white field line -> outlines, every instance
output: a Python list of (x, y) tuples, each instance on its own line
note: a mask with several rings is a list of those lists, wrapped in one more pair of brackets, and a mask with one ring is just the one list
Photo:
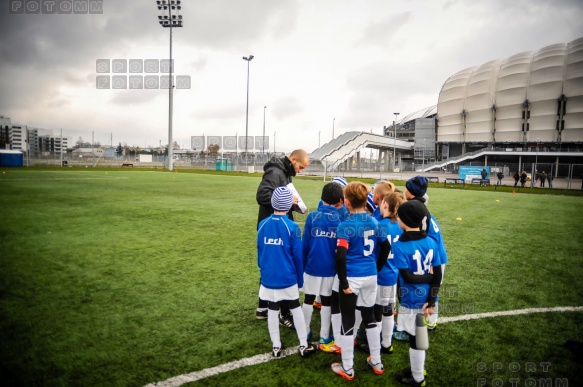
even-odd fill
[[(231, 371), (240, 368), (259, 364), (278, 359), (272, 357), (271, 353), (266, 353), (235, 361), (199, 371), (181, 375), (159, 382), (149, 384), (144, 387), (176, 387), (188, 383), (200, 380), (212, 376)], [(583, 306), (577, 307), (532, 308), (517, 310), (482, 313), (440, 318), (438, 320), (440, 324), (459, 321), (466, 321), (484, 318), (519, 315), (537, 313), (564, 312), (576, 312), (583, 311)], [(297, 353), (299, 347), (288, 348), (283, 351), (281, 357), (289, 356)]]

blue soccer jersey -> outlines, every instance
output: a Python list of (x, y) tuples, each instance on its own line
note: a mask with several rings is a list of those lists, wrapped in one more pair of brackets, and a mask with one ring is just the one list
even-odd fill
[(297, 284), (299, 288), (303, 286), (303, 264), (301, 234), (299, 226), (285, 215), (277, 215), (273, 214), (259, 223), (257, 241), (258, 257), (258, 265), (260, 269), (261, 283), (264, 287), (271, 289), (283, 289)]
[(437, 253), (435, 259), (439, 261), (440, 264), (446, 264), (448, 261), (448, 257), (447, 253), (443, 239), (443, 235), (440, 230), (436, 221), (435, 217), (431, 214), (431, 220), (427, 232), (428, 237), (434, 240), (437, 246)]
[[(395, 260), (392, 250), (385, 264), (378, 274), (377, 281), (377, 285), (388, 286), (396, 285), (398, 278), (398, 270), (395, 266)], [(397, 221), (393, 222), (390, 218), (385, 218), (379, 222), (379, 228), (382, 234), (386, 236), (392, 246), (395, 242), (399, 240), (400, 235), (403, 233)]]
[(304, 261), (305, 265), (304, 272), (310, 275), (320, 277), (333, 277), (336, 273), (336, 265), (335, 252), (337, 239), (336, 234), (338, 226), (342, 220), (339, 212), (334, 206), (325, 205), (321, 202), (317, 211), (310, 213), (306, 219), (302, 241)]
[(383, 217), (380, 211), (380, 207), (378, 206), (377, 206), (372, 213), (371, 216), (376, 219), (376, 220), (380, 222), (383, 218)]
[[(413, 275), (425, 275), (430, 274), (430, 267), (435, 266), (440, 266), (441, 263), (432, 261), (437, 248), (434, 241), (428, 237), (423, 237), (419, 239), (405, 238), (406, 233), (404, 233), (397, 242), (393, 243), (391, 248), (396, 269), (409, 269)], [(417, 284), (406, 283), (400, 275), (399, 279), (400, 289), (400, 304), (408, 308), (422, 308), (429, 296), (431, 284), (427, 283)]]
[(364, 277), (377, 275), (376, 264), (380, 244), (387, 238), (382, 236), (379, 230), (377, 221), (366, 213), (358, 213), (356, 214), (349, 214), (345, 221), (339, 224), (337, 234), (338, 246), (343, 246), (347, 248), (346, 257), (346, 261), (347, 277)]

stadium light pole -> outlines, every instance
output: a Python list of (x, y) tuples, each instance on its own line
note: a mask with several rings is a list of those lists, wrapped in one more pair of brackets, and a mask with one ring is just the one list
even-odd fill
[(333, 127), (332, 136), (332, 140), (334, 140), (334, 128), (335, 118), (333, 118)]
[(173, 90), (174, 86), (172, 76), (173, 67), (172, 58), (172, 32), (174, 27), (182, 27), (182, 15), (178, 15), (181, 8), (181, 0), (157, 0), (156, 2), (159, 10), (163, 14), (158, 16), (160, 25), (165, 28), (169, 28), (170, 34), (170, 38), (169, 45), (170, 49), (169, 58), (169, 107), (168, 130), (168, 170), (173, 171), (172, 138), (173, 98)]
[(255, 57), (252, 55), (247, 56), (249, 57), (243, 57), (242, 59), (246, 61), (247, 61), (248, 66), (247, 70), (247, 97), (246, 118), (246, 124), (245, 143), (245, 164), (247, 167), (247, 160), (248, 154), (247, 156), (248, 148), (248, 121), (249, 99), (249, 62)]
[(263, 129), (262, 146), (262, 153), (263, 155), (265, 151), (264, 147), (265, 143), (265, 118), (266, 106), (264, 106), (264, 110), (263, 125)]
[(395, 114), (394, 112), (395, 118), (395, 119), (393, 123), (394, 129), (394, 138), (393, 157), (393, 165), (392, 169), (394, 173), (396, 158), (396, 136), (397, 138), (396, 131), (396, 126), (397, 116), (401, 113), (396, 112)]

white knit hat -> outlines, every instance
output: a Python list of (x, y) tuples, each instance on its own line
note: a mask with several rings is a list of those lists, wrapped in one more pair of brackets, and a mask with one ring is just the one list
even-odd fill
[(345, 178), (343, 177), (334, 177), (332, 180), (332, 182), (339, 184), (343, 187), (344, 187), (348, 184)]
[(291, 191), (286, 187), (277, 187), (274, 191), (272, 195), (271, 202), (273, 209), (277, 211), (289, 211), (292, 206), (293, 202), (293, 195)]

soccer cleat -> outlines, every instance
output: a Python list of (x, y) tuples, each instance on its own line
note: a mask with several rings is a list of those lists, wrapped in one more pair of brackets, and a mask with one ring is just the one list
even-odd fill
[(341, 349), (333, 340), (331, 343), (327, 344), (319, 344), (319, 349), (323, 351), (323, 352), (332, 353), (341, 354)]
[(388, 348), (381, 345), (381, 353), (389, 354), (393, 354), (394, 352), (394, 347), (392, 345), (389, 347)]
[(329, 335), (327, 339), (321, 338), (320, 337), (319, 344), (329, 344), (333, 342), (334, 342), (334, 337), (333, 335)]
[[(395, 374), (398, 375), (402, 375), (406, 377), (412, 377), (412, 372), (410, 367), (406, 367), (408, 368), (403, 369), (400, 374)], [(427, 376), (427, 372), (424, 368), (423, 373), (424, 374), (422, 375)]]
[(348, 370), (344, 370), (344, 369), (341, 363), (333, 363), (331, 366), (332, 371), (346, 380), (351, 381), (354, 379), (354, 370), (352, 369)]
[(279, 324), (283, 326), (291, 329), (295, 329), (291, 316), (282, 316), (280, 313), (279, 318)]
[(416, 380), (412, 376), (407, 376), (403, 374), (396, 374), (395, 376), (396, 378), (400, 383), (416, 387), (426, 387), (426, 382), (424, 378), (421, 382), (414, 381)]
[(317, 348), (315, 344), (313, 344), (309, 343), (307, 347), (305, 346), (300, 346), (299, 348), (299, 352), (301, 357), (307, 357), (316, 352)]
[(383, 375), (384, 373), (384, 368), (382, 363), (373, 364), (372, 361), (371, 357), (370, 355), (367, 359), (367, 363), (373, 370), (375, 374), (379, 375)]
[(427, 328), (429, 330), (435, 330), (437, 327), (437, 322), (433, 323), (430, 323), (426, 322)]
[(282, 342), (280, 347), (273, 347), (272, 350), (272, 356), (276, 358), (282, 357), (281, 356), (282, 352), (284, 348), (284, 346)]
[(256, 313), (256, 319), (261, 320), (266, 320), (268, 317), (268, 310), (266, 309), (264, 310), (257, 310)]
[(409, 335), (407, 332), (403, 331), (398, 331), (393, 333), (393, 339), (400, 341), (409, 341)]
[(316, 302), (318, 301), (314, 301), (313, 303), (313, 307), (318, 308), (316, 309), (321, 309), (322, 305), (323, 304)]

